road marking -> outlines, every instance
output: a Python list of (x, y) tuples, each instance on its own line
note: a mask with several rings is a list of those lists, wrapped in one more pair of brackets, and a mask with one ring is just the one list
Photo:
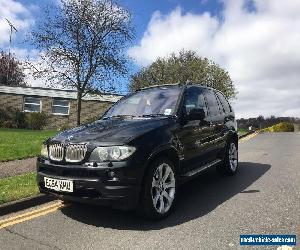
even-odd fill
[[(14, 216), (0, 221), (0, 229), (17, 224), (23, 222), (42, 216), (56, 211), (69, 205), (65, 204), (61, 201), (57, 201), (57, 202), (48, 206), (42, 207), (33, 211)], [(239, 140), (239, 142), (243, 142), (249, 140), (257, 135), (260, 132), (256, 132)]]
[(260, 131), (256, 131), (256, 132), (245, 137), (240, 139), (239, 142), (244, 142), (251, 139), (260, 133), (258, 132)]
[(51, 205), (40, 208), (30, 212), (25, 213), (8, 218), (0, 221), (0, 229), (10, 226), (26, 221), (39, 217), (58, 210), (59, 209), (63, 207), (64, 207), (68, 206), (61, 201), (59, 201)]

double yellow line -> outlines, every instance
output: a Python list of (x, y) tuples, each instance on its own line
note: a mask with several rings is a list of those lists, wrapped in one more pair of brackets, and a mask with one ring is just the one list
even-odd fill
[(8, 218), (0, 221), (0, 229), (10, 226), (26, 221), (30, 220), (34, 218), (42, 216), (55, 211), (61, 208), (67, 206), (62, 201), (58, 201), (54, 203), (53, 203), (50, 205), (42, 207), (30, 212), (25, 213)]
[[(56, 201), (56, 202), (51, 204), (51, 205), (41, 207), (41, 208), (36, 209), (33, 211), (21, 214), (8, 218), (9, 219), (0, 220), (0, 229), (17, 224), (23, 222), (42, 216), (58, 210), (62, 208), (68, 206), (61, 201)], [(239, 142), (243, 142), (248, 140), (256, 136), (259, 132), (256, 132), (239, 140)]]

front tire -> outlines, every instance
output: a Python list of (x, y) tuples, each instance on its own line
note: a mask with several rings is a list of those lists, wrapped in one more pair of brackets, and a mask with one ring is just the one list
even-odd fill
[(172, 211), (175, 205), (177, 192), (177, 178), (175, 169), (174, 165), (171, 161), (166, 158), (159, 158), (156, 160), (154, 160), (148, 169), (145, 176), (140, 201), (140, 211), (143, 216), (149, 219), (159, 220), (164, 218), (168, 216)]
[(220, 174), (225, 175), (235, 175), (238, 169), (238, 147), (237, 142), (236, 142), (232, 140), (227, 144), (225, 151), (226, 149), (223, 161), (223, 164), (219, 166), (218, 167), (217, 169)]

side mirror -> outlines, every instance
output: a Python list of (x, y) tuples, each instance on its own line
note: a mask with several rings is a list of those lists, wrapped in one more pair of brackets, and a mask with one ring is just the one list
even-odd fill
[(198, 109), (194, 108), (196, 109), (191, 109), (187, 117), (188, 119), (188, 120), (192, 121), (193, 120), (203, 120), (205, 117), (205, 113), (204, 109)]

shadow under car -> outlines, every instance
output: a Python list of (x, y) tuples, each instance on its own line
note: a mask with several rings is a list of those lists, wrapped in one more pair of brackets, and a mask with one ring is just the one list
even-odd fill
[(222, 177), (217, 174), (214, 168), (209, 169), (191, 181), (186, 183), (179, 188), (176, 207), (171, 215), (162, 221), (152, 221), (146, 220), (137, 215), (135, 211), (125, 211), (115, 210), (107, 207), (95, 206), (83, 204), (72, 204), (63, 208), (62, 213), (74, 220), (87, 224), (99, 227), (128, 230), (156, 230), (181, 224), (205, 215), (227, 200), (239, 193), (254, 193), (254, 195), (260, 190), (245, 190), (252, 184), (267, 172), (272, 167), (266, 164), (247, 162), (240, 162), (238, 173), (234, 176), (226, 177)]

